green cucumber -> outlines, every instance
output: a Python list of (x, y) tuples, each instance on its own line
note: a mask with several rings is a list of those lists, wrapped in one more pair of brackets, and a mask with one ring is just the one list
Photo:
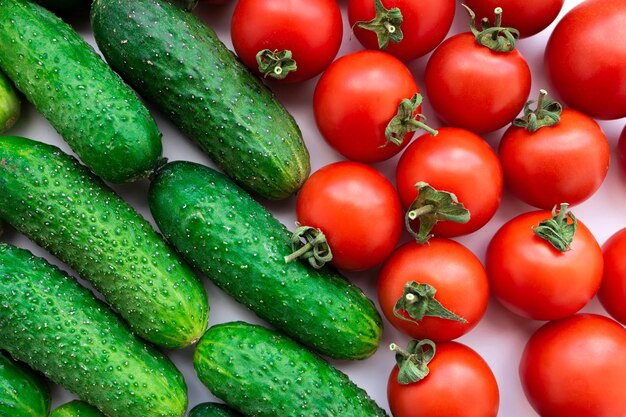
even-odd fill
[(284, 257), (292, 252), (291, 233), (262, 206), (225, 176), (207, 167), (195, 163), (178, 161), (164, 166), (152, 182), (149, 194), (150, 209), (157, 224), (164, 235), (194, 267), (206, 274), (214, 283), (265, 320), (297, 340), (328, 356), (345, 359), (362, 359), (374, 353), (380, 340), (382, 329), (381, 319), (373, 304), (358, 288), (330, 269), (315, 270), (300, 262), (285, 263)]
[(242, 417), (240, 414), (235, 412), (226, 406), (222, 404), (214, 403), (204, 403), (196, 406), (189, 412), (188, 417)]
[(385, 412), (345, 375), (325, 361), (285, 336), (260, 326), (256, 326), (241, 322), (232, 322), (211, 327), (199, 342), (194, 357), (194, 366), (199, 378), (213, 394), (244, 415), (259, 417), (320, 417), (324, 416), (375, 417), (388, 416)]
[(80, 401), (71, 401), (55, 409), (50, 415), (50, 417), (106, 417), (96, 408), (84, 402)]
[(20, 116), (21, 104), (14, 87), (9, 79), (0, 71), (0, 133), (3, 133), (12, 127)]
[(40, 377), (24, 366), (15, 362), (0, 351), (0, 416), (7, 417), (47, 417), (50, 409), (50, 395), (48, 387)]
[(49, 121), (85, 164), (103, 179), (113, 182), (125, 182), (145, 177), (156, 168), (160, 161), (162, 152), (161, 135), (153, 118), (134, 92), (120, 78), (71, 27), (46, 9), (28, 0), (0, 0), (0, 66), (21, 92)]
[(180, 417), (185, 413), (187, 403), (186, 386), (183, 377), (170, 360), (136, 337), (107, 307), (73, 279), (54, 266), (22, 249), (0, 243), (0, 349), (6, 350), (15, 358), (42, 372), (52, 381), (75, 393), (80, 398), (95, 406), (109, 417)]
[(91, 15), (94, 35), (100, 49), (113, 68), (144, 97), (152, 102), (203, 149), (223, 171), (246, 189), (268, 199), (283, 199), (298, 190), (307, 177), (310, 170), (309, 156), (295, 121), (264, 84), (253, 74), (225, 47), (212, 30), (195, 16), (164, 0), (98, 0), (93, 3)]
[(208, 307), (206, 292), (196, 275), (161, 238), (146, 220), (102, 182), (72, 157), (53, 146), (24, 138), (0, 136), (0, 217), (66, 263), (104, 295), (107, 301), (123, 316), (138, 335), (158, 345), (168, 348), (181, 348), (197, 341), (207, 327)]

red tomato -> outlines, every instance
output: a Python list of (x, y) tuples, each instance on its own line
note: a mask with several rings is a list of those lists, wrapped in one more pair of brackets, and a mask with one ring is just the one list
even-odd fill
[(512, 126), (504, 133), (499, 149), (506, 185), (516, 195), (526, 203), (544, 209), (549, 209), (562, 202), (567, 202), (572, 205), (581, 203), (595, 193), (605, 179), (608, 170), (610, 157), (610, 148), (602, 129), (594, 120), (582, 113), (571, 109), (563, 109), (560, 124), (549, 127), (543, 127), (532, 133), (524, 128)]
[(568, 106), (575, 108), (596, 119), (618, 119), (626, 116), (626, 41), (626, 2), (622, 0), (586, 0), (573, 9), (557, 24), (548, 42), (545, 53), (545, 61), (548, 76), (552, 84)]
[[(405, 134), (402, 145), (388, 144), (385, 134), (386, 127), (398, 112), (398, 106), (403, 99), (409, 99), (417, 93), (419, 89), (409, 70), (401, 61), (386, 53), (378, 51), (360, 51), (342, 57), (335, 61), (322, 76), (317, 85), (314, 95), (314, 110), (316, 122), (325, 140), (336, 150), (346, 158), (362, 162), (376, 162), (385, 160), (400, 152), (412, 137), (413, 133)], [(416, 114), (421, 110), (417, 107)]]
[(582, 314), (546, 324), (533, 334), (525, 348), (519, 368), (520, 377), (526, 396), (533, 407), (542, 417), (618, 417), (626, 415), (626, 330), (611, 319), (602, 316), (590, 314)]
[(383, 175), (369, 166), (353, 162), (338, 162), (326, 166), (315, 172), (305, 183), (298, 195), (296, 211), (299, 224), (321, 229), (325, 236), (333, 254), (332, 263), (338, 268), (349, 270), (361, 270), (373, 267), (381, 262), (390, 254), (400, 238), (403, 227), (403, 217), (401, 205), (395, 189)]
[[(489, 295), (489, 287), (486, 273), (481, 263), (472, 252), (460, 244), (451, 240), (434, 238), (430, 240), (428, 245), (421, 245), (411, 241), (397, 249), (387, 260), (380, 271), (378, 283), (378, 298), (383, 313), (393, 326), (416, 339), (430, 339), (437, 342), (451, 340), (461, 336), (475, 327), (485, 313)], [(436, 291), (435, 298), (443, 307), (466, 320), (466, 323), (448, 319), (426, 316), (418, 322), (411, 322), (400, 319), (394, 315), (394, 305), (404, 294), (405, 284), (411, 281), (433, 286)]]
[(404, 207), (408, 208), (416, 198), (418, 193), (415, 184), (422, 181), (439, 190), (453, 193), (469, 211), (471, 216), (469, 222), (464, 224), (447, 221), (438, 222), (432, 232), (437, 236), (452, 237), (474, 232), (483, 226), (492, 218), (500, 204), (503, 186), (502, 171), (498, 157), (488, 144), (480, 137), (466, 130), (455, 128), (441, 128), (436, 138), (426, 134), (421, 136), (408, 147), (399, 160), (396, 172), (396, 184)]
[(623, 173), (626, 175), (626, 125), (623, 130), (619, 139), (617, 148), (618, 158), (619, 164)]
[(604, 273), (601, 286), (598, 295), (599, 300), (610, 315), (622, 323), (626, 325), (626, 259), (624, 255), (626, 252), (626, 228), (617, 232), (603, 244), (604, 264)]
[(510, 123), (522, 109), (529, 94), (531, 86), (531, 75), (528, 65), (521, 54), (516, 50), (509, 52), (495, 52), (476, 43), (474, 35), (470, 33), (462, 33), (449, 38), (440, 45), (431, 56), (425, 69), (425, 84), (428, 100), (440, 118), (447, 124), (480, 133), (494, 131)]
[(423, 380), (403, 386), (397, 382), (398, 369), (396, 365), (391, 372), (388, 383), (387, 394), (391, 411), (394, 417), (494, 417), (498, 415), (499, 401), (499, 392), (496, 380), (490, 368), (481, 356), (467, 346), (454, 342), (437, 344), (435, 356), (428, 366), (430, 372)]
[(341, 13), (335, 0), (262, 0), (238, 0), (231, 22), (231, 35), (234, 48), (241, 60), (252, 70), (260, 74), (257, 53), (263, 50), (277, 51), (290, 50), (297, 66), (297, 70), (288, 73), (283, 80), (293, 82), (302, 81), (314, 77), (328, 67), (337, 54), (342, 40), (343, 28)]
[(517, 216), (502, 226), (494, 236), (488, 247), (486, 257), (486, 268), (492, 290), (497, 299), (510, 310), (521, 316), (537, 320), (554, 320), (574, 314), (587, 304), (599, 288), (603, 271), (603, 262), (601, 249), (591, 232), (579, 221), (569, 250), (561, 253), (549, 243), (536, 235), (533, 231), (543, 220), (552, 218), (550, 211), (536, 211)]
[(520, 33), (520, 38), (529, 37), (541, 31), (551, 24), (557, 17), (564, 3), (564, 0), (535, 0), (530, 3), (526, 0), (466, 0), (463, 2), (474, 11), (479, 19), (486, 18), (492, 20), (494, 16), (494, 8), (499, 7), (503, 8), (502, 21), (503, 26), (516, 28)]
[[(406, 0), (385, 0), (381, 2), (386, 9), (399, 8), (402, 15), (402, 23), (395, 31), (401, 30), (403, 39), (399, 42), (389, 42), (384, 50), (403, 61), (408, 61), (423, 56), (435, 48), (444, 39), (450, 28), (454, 17), (455, 9), (455, 0), (424, 1)], [(379, 49), (378, 37), (374, 31), (355, 26), (356, 22), (368, 22), (376, 17), (375, 0), (350, 0), (348, 4), (348, 18), (358, 40), (368, 49)]]

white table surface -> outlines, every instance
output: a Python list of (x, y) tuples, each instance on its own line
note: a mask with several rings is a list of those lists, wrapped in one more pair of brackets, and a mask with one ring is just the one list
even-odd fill
[[(517, 369), (520, 356), (527, 338), (543, 323), (520, 318), (509, 312), (492, 298), (485, 316), (474, 330), (457, 340), (472, 347), (487, 360), (497, 379), (501, 395), (500, 416), (513, 417), (529, 417), (537, 415), (526, 401), (519, 381)], [(622, 120), (600, 122), (610, 142), (612, 152), (611, 165), (605, 182), (593, 197), (573, 209), (577, 217), (591, 229), (600, 244), (616, 231), (626, 225), (626, 180), (619, 172), (615, 150), (618, 137), (626, 122)], [(311, 154), (312, 170), (343, 158), (324, 142), (315, 125), (312, 107), (312, 98), (317, 78), (301, 84), (283, 86), (271, 85), (278, 96), (298, 121)], [(386, 322), (383, 340), (377, 353), (365, 361), (332, 361), (335, 365), (369, 393), (381, 406), (389, 411), (386, 395), (387, 378), (395, 359), (387, 347), (392, 341), (404, 345), (409, 339)], [(483, 260), (489, 239), (502, 224), (516, 215), (533, 209), (512, 196), (505, 190), (502, 204), (495, 216), (484, 228), (472, 234), (457, 239)], [(210, 160), (194, 145), (180, 134), (172, 124), (154, 110), (157, 122), (163, 133), (164, 155), (171, 160), (188, 160), (210, 165)], [(211, 308), (210, 325), (235, 320), (263, 323), (255, 315), (223, 293), (205, 279)], [(19, 135), (57, 145), (67, 152), (72, 151), (44, 119), (31, 105), (25, 104), (23, 118), (8, 134)], [(533, 79), (532, 94), (547, 86), (543, 69), (543, 51), (553, 25), (538, 35), (518, 42), (519, 48), (531, 67)], [(197, 379), (192, 366), (193, 348), (167, 353), (184, 374), (188, 384), (190, 408), (201, 402), (217, 400)], [(196, 12), (207, 24), (217, 31), (221, 39), (231, 48), (229, 26), (235, 1), (228, 5), (218, 7), (200, 4)], [(113, 187), (142, 214), (152, 222), (147, 203), (147, 182)], [(28, 249), (67, 270), (65, 265), (15, 231), (9, 230), (4, 240)], [(285, 224), (291, 227), (295, 221), (295, 197), (285, 201), (267, 204), (268, 208)], [(377, 269), (363, 273), (349, 274), (349, 278), (363, 289), (370, 298), (376, 299), (376, 285)], [(339, 56), (362, 48), (355, 38), (350, 41), (350, 30), (347, 18), (347, 0), (339, 0), (344, 18), (344, 39)], [(86, 14), (70, 21), (91, 45), (95, 45)], [(408, 64), (419, 85), (423, 88), (423, 73), (428, 57), (423, 57)], [(450, 34), (466, 31), (467, 16), (459, 6)], [(397, 157), (374, 166), (393, 181)], [(75, 397), (59, 387), (53, 387), (53, 407)], [(595, 298), (583, 311), (606, 314)], [(441, 126), (428, 107), (427, 96), (424, 112), (428, 117), (431, 125)], [(493, 146), (497, 146), (502, 130), (484, 137)], [(567, 0), (559, 18), (582, 0)], [(142, 417), (133, 415), (129, 409), (129, 417)], [(408, 241), (406, 233), (401, 241)]]

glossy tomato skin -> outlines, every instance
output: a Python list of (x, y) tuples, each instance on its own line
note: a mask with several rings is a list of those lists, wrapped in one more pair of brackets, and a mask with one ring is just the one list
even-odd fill
[(510, 123), (522, 109), (529, 94), (531, 86), (531, 74), (527, 63), (519, 51), (503, 52), (495, 52), (476, 43), (475, 38), (471, 33), (462, 33), (449, 38), (440, 45), (431, 56), (425, 69), (425, 85), (428, 101), (442, 120), (448, 125), (466, 129), (478, 133), (492, 132)]
[(604, 272), (601, 286), (598, 295), (599, 300), (609, 314), (614, 318), (624, 324), (626, 324), (626, 256), (626, 229), (621, 229), (608, 239), (602, 247), (604, 258)]
[(626, 125), (620, 136), (617, 147), (618, 161), (623, 175), (626, 175)]
[(596, 119), (618, 119), (626, 116), (626, 41), (626, 23), (626, 2), (619, 0), (586, 0), (574, 8), (557, 24), (548, 42), (545, 53), (545, 65), (550, 82), (567, 105), (583, 112)]
[[(448, 239), (432, 238), (428, 244), (421, 245), (415, 242), (410, 242), (397, 249), (387, 260), (379, 273), (378, 286), (378, 298), (383, 313), (393, 326), (415, 339), (429, 339), (436, 342), (449, 341), (461, 336), (476, 326), (485, 313), (489, 296), (489, 287), (487, 275), (480, 261), (472, 252), (457, 242)], [(437, 291), (435, 297), (445, 308), (468, 321), (466, 323), (434, 317), (425, 317), (418, 323), (410, 322), (399, 319), (394, 315), (394, 304), (403, 296), (405, 284), (411, 281), (432, 285)]]
[(534, 234), (533, 229), (542, 221), (553, 217), (550, 211), (536, 211), (517, 216), (502, 226), (496, 233), (489, 244), (486, 256), (486, 268), (492, 292), (503, 305), (513, 312), (521, 316), (537, 320), (556, 320), (574, 314), (587, 304), (599, 288), (603, 272), (603, 262), (601, 249), (591, 232), (580, 220), (569, 251), (561, 252), (557, 250), (547, 242)]
[(564, 109), (559, 124), (551, 127), (543, 127), (532, 133), (523, 128), (512, 126), (505, 132), (499, 146), (499, 153), (502, 164), (506, 186), (523, 201), (538, 208), (549, 209), (563, 202), (573, 205), (583, 202), (596, 192), (606, 177), (610, 159), (610, 149), (607, 139), (599, 125), (591, 118), (580, 112), (570, 109)]
[(546, 28), (555, 20), (563, 6), (565, 0), (535, 0), (531, 3), (526, 0), (466, 0), (464, 3), (476, 13), (477, 21), (485, 17), (492, 23), (494, 18), (494, 8), (499, 7), (503, 8), (502, 19), (502, 26), (516, 28), (520, 33), (520, 38), (529, 37), (538, 33)]
[(399, 160), (396, 171), (396, 184), (403, 204), (406, 210), (417, 197), (416, 183), (421, 181), (426, 182), (436, 189), (454, 193), (458, 199), (470, 212), (470, 222), (463, 224), (446, 221), (439, 222), (433, 230), (434, 236), (452, 237), (471, 233), (481, 228), (492, 218), (499, 206), (502, 197), (503, 181), (502, 169), (497, 155), (483, 139), (469, 131), (456, 128), (440, 128), (436, 138), (426, 134), (419, 137), (408, 147)]
[(393, 367), (389, 378), (387, 393), (390, 407), (394, 417), (496, 417), (499, 409), (499, 392), (496, 380), (488, 365), (480, 355), (467, 346), (455, 342), (437, 343), (435, 356), (428, 365), (430, 372), (423, 380), (410, 384), (402, 385), (397, 382), (398, 366)]
[[(401, 151), (413, 137), (413, 133), (406, 134), (403, 144), (399, 146), (392, 144), (382, 147), (386, 143), (385, 128), (398, 111), (398, 106), (403, 99), (410, 99), (419, 89), (409, 69), (399, 60), (384, 52), (365, 50), (345, 55), (334, 62), (321, 77), (316, 87), (314, 95), (314, 112), (317, 126), (328, 144), (345, 157), (351, 160), (368, 163), (386, 160)], [(421, 106), (416, 112), (420, 112)]]
[(323, 231), (333, 254), (332, 264), (338, 268), (346, 270), (361, 270), (371, 268), (382, 262), (392, 251), (400, 238), (403, 228), (403, 215), (401, 205), (396, 192), (392, 185), (384, 176), (374, 169), (364, 164), (346, 161), (330, 164), (313, 173), (299, 192), (296, 207), (297, 220), (300, 224), (318, 228)]
[(526, 396), (533, 407), (543, 417), (617, 417), (626, 415), (626, 330), (617, 323), (606, 317), (590, 314), (580, 314), (561, 320), (547, 323), (532, 335), (526, 346), (520, 362), (519, 373)]
[(233, 45), (237, 54), (250, 69), (259, 74), (256, 56), (258, 52), (265, 49), (282, 51), (290, 49), (297, 64), (297, 70), (288, 74), (282, 81), (297, 82), (309, 79), (319, 74), (328, 67), (337, 54), (342, 40), (343, 28), (341, 13), (336, 0), (262, 0), (238, 0), (231, 22), (231, 34)]
[[(432, 1), (424, 0), (382, 0), (383, 5), (388, 9), (396, 7), (401, 10), (403, 18), (401, 29), (403, 33), (403, 40), (398, 43), (390, 42), (384, 50), (399, 59), (406, 62), (422, 56), (433, 50), (438, 44), (442, 42), (451, 27), (455, 12), (455, 0), (447, 0)], [(350, 26), (354, 28), (354, 34), (361, 44), (368, 49), (380, 49), (375, 32), (354, 26), (358, 21), (368, 22), (376, 16), (374, 2), (373, 0), (350, 0), (348, 4), (348, 15)]]

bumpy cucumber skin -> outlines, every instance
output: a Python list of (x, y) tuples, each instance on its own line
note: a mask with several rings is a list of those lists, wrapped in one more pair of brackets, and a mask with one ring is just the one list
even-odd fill
[(96, 408), (84, 402), (80, 401), (72, 401), (61, 406), (55, 409), (50, 415), (50, 417), (106, 417)]
[(300, 131), (293, 118), (273, 96), (269, 89), (253, 74), (219, 41), (214, 32), (195, 16), (163, 0), (97, 0), (93, 3), (91, 15), (94, 34), (99, 47), (108, 61), (140, 94), (154, 103), (186, 134), (197, 141), (200, 146), (224, 172), (248, 190), (268, 199), (283, 199), (299, 189), (308, 176), (310, 169), (309, 155), (302, 140)]
[(188, 417), (244, 417), (237, 413), (231, 410), (226, 406), (222, 404), (214, 403), (204, 403), (196, 406), (189, 412)]
[(200, 379), (212, 393), (243, 414), (258, 417), (315, 417), (338, 416), (361, 417), (382, 417), (388, 415), (365, 392), (350, 381), (348, 377), (323, 360), (285, 336), (260, 326), (256, 326), (241, 322), (232, 322), (211, 327), (200, 341), (194, 355), (194, 366)]
[(187, 403), (186, 386), (182, 376), (169, 359), (135, 337), (130, 331), (108, 308), (68, 275), (27, 251), (7, 244), (0, 244), (0, 349), (6, 350), (15, 358), (42, 372), (52, 381), (75, 393), (82, 399), (97, 407), (108, 417), (126, 417), (130, 415), (145, 417), (180, 417), (185, 413)]
[(3, 133), (12, 127), (20, 116), (21, 104), (14, 87), (9, 79), (0, 71), (0, 133)]
[(14, 83), (46, 118), (84, 162), (99, 176), (111, 182), (125, 182), (145, 177), (159, 165), (162, 150), (161, 135), (153, 118), (137, 96), (72, 28), (46, 9), (28, 0), (0, 0), (0, 66)]
[(0, 136), (0, 217), (73, 268), (83, 278), (89, 281), (126, 320), (138, 335), (158, 345), (168, 348), (182, 348), (198, 340), (206, 328), (208, 321), (208, 305), (206, 291), (194, 273), (153, 229), (149, 223), (76, 160), (53, 146), (23, 138)]
[(0, 416), (11, 417), (47, 417), (50, 409), (50, 394), (47, 386), (43, 380), (37, 375), (22, 365), (15, 362), (0, 351)]
[(263, 207), (225, 176), (207, 167), (189, 162), (177, 161), (164, 166), (152, 182), (149, 194), (150, 209), (157, 224), (164, 235), (194, 267), (206, 274), (214, 283), (261, 317), (297, 340), (328, 356), (343, 359), (363, 359), (374, 353), (379, 343), (382, 331), (381, 319), (373, 304), (361, 291), (337, 273), (328, 269), (315, 270), (300, 262), (285, 263), (284, 256), (291, 253), (290, 232)]

